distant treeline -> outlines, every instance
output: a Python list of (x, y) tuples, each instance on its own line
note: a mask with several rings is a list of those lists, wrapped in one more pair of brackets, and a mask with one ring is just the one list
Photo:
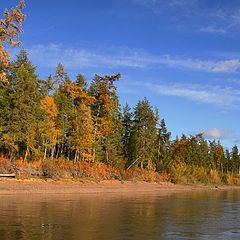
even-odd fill
[(0, 82), (0, 154), (12, 160), (19, 159), (33, 161), (37, 159), (64, 159), (75, 162), (83, 161), (104, 163), (111, 166), (125, 168), (140, 168), (162, 172), (168, 172), (180, 165), (203, 168), (207, 170), (214, 170), (224, 173), (230, 172), (239, 174), (240, 160), (237, 145), (230, 150), (224, 149), (220, 142), (205, 140), (202, 134), (187, 137), (185, 134), (173, 141), (171, 134), (167, 129), (164, 119), (159, 118), (158, 109), (152, 107), (146, 98), (138, 102), (132, 111), (128, 105), (121, 108), (117, 94), (116, 82), (121, 78), (120, 74), (109, 76), (103, 76), (95, 75), (90, 85), (81, 73), (72, 81), (65, 71), (63, 65), (59, 64), (54, 75), (42, 80), (37, 76), (35, 68), (28, 58), (26, 51), (21, 51), (16, 60), (10, 63), (8, 67), (0, 67), (1, 72), (4, 72), (8, 82)]

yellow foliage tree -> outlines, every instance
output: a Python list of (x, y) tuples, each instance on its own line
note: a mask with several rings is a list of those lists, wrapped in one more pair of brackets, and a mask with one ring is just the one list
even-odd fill
[[(5, 67), (8, 66), (10, 55), (4, 46), (6, 44), (14, 47), (20, 45), (19, 37), (20, 35), (23, 31), (21, 27), (24, 20), (25, 20), (25, 16), (22, 12), (22, 10), (25, 6), (25, 4), (24, 0), (22, 0), (19, 4), (19, 5), (9, 11), (8, 9), (5, 9), (4, 14), (4, 18), (0, 20), (0, 61)], [(5, 80), (6, 82), (6, 77), (4, 73), (5, 72), (0, 72), (0, 80)]]
[(44, 159), (46, 158), (48, 149), (52, 150), (51, 151), (51, 157), (53, 160), (56, 143), (57, 144), (59, 141), (59, 137), (62, 135), (61, 130), (56, 127), (57, 108), (56, 105), (52, 96), (46, 96), (42, 99), (41, 104), (42, 108), (46, 114), (46, 117), (42, 127), (42, 133), (44, 144), (44, 149), (45, 147), (44, 154)]
[(94, 136), (93, 131), (94, 130), (92, 117), (91, 112), (91, 106), (94, 102), (94, 98), (87, 93), (82, 86), (76, 83), (70, 82), (65, 83), (65, 86), (68, 92), (71, 96), (73, 100), (74, 108), (75, 112), (74, 114), (74, 118), (72, 121), (72, 133), (70, 139), (71, 145), (71, 149), (75, 151), (75, 155), (74, 160), (77, 161), (79, 160), (92, 161), (94, 160), (93, 153)]

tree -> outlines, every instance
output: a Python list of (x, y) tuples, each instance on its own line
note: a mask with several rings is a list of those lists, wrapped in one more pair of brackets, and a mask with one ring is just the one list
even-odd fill
[(158, 171), (160, 171), (164, 170), (166, 165), (170, 160), (170, 147), (171, 145), (170, 140), (171, 134), (172, 133), (168, 132), (164, 119), (162, 119), (160, 123), (160, 126), (158, 130), (157, 143), (157, 167)]
[(237, 145), (234, 145), (232, 149), (231, 157), (232, 159), (233, 168), (233, 172), (240, 174), (240, 160), (239, 151)]
[[(22, 10), (25, 6), (25, 4), (23, 0), (19, 3), (19, 5), (9, 11), (10, 10), (5, 9), (4, 14), (5, 19), (0, 19), (0, 61), (4, 66), (8, 66), (9, 62), (10, 55), (5, 48), (4, 45), (5, 44), (12, 46), (16, 46), (20, 45), (19, 37), (20, 35), (23, 31), (21, 27), (23, 22), (25, 18), (25, 16), (22, 12)], [(0, 72), (0, 80), (6, 80), (5, 72)]]
[(131, 112), (131, 110), (128, 104), (126, 104), (126, 105), (123, 109), (123, 134), (122, 138), (123, 144), (123, 150), (126, 163), (126, 166), (128, 166), (130, 165), (132, 160), (131, 157), (131, 147), (132, 147), (130, 143), (131, 138), (131, 134), (133, 123), (133, 115)]
[(70, 134), (68, 138), (69, 144), (71, 149), (75, 151), (74, 161), (80, 160), (93, 161), (93, 146), (94, 142), (93, 127), (93, 122), (91, 112), (91, 107), (94, 101), (94, 98), (90, 96), (87, 92), (87, 87), (85, 77), (84, 79), (82, 75), (78, 75), (76, 82), (72, 82), (68, 81), (65, 85), (68, 92), (73, 100), (73, 104), (74, 110), (73, 117), (71, 120), (71, 125)]
[(224, 171), (228, 173), (230, 170), (231, 172), (233, 167), (232, 164), (231, 155), (229, 149), (226, 149), (225, 152), (225, 156), (224, 167)]
[[(121, 76), (120, 74), (109, 76), (103, 76), (95, 75), (93, 82), (91, 83), (89, 91), (90, 95), (94, 97), (94, 102), (92, 106), (93, 119), (94, 125), (94, 138), (95, 140), (94, 155), (96, 155), (96, 159), (104, 162), (108, 164), (112, 161), (110, 161), (111, 157), (110, 144), (109, 140), (111, 136), (115, 131), (114, 126), (115, 118), (117, 115), (118, 109), (119, 107), (118, 98), (116, 94), (116, 90), (115, 82), (119, 80)], [(101, 152), (104, 151), (104, 154)]]
[(8, 90), (8, 96), (10, 107), (8, 115), (7, 132), (11, 134), (19, 148), (20, 155), (24, 154), (24, 159), (26, 159), (30, 152), (36, 153), (37, 147), (37, 141), (36, 137), (38, 132), (39, 123), (42, 114), (40, 106), (39, 84), (37, 76), (35, 72), (35, 67), (31, 63), (28, 58), (26, 51), (21, 51), (17, 57), (16, 61), (12, 62), (9, 68), (9, 85), (7, 86)]
[(56, 124), (57, 112), (57, 107), (52, 96), (45, 96), (41, 101), (41, 106), (44, 111), (44, 119), (41, 123), (41, 131), (40, 131), (42, 136), (44, 148), (44, 159), (46, 159), (48, 149), (51, 149), (50, 154), (52, 160), (54, 157), (55, 150), (57, 142), (59, 144), (59, 140), (62, 134), (61, 130), (57, 128)]
[(134, 110), (134, 122), (132, 130), (131, 139), (131, 143), (133, 147), (132, 156), (133, 162), (127, 167), (129, 168), (136, 164), (142, 168), (146, 168), (149, 170), (155, 170), (155, 164), (154, 162), (157, 150), (155, 146), (156, 146), (157, 134), (157, 130), (156, 126), (158, 118), (152, 109), (148, 101), (145, 97), (143, 100), (138, 102)]
[(62, 155), (68, 158), (70, 158), (71, 150), (69, 146), (69, 144), (68, 139), (71, 134), (72, 122), (74, 118), (74, 110), (75, 112), (74, 106), (73, 99), (67, 88), (67, 84), (71, 82), (70, 79), (65, 71), (63, 66), (62, 64), (58, 64), (55, 75), (53, 79), (54, 88), (56, 89), (53, 95), (55, 104), (56, 104), (58, 110), (57, 114), (56, 123), (56, 127), (61, 130), (62, 133), (58, 146), (56, 146), (56, 155), (57, 157)]

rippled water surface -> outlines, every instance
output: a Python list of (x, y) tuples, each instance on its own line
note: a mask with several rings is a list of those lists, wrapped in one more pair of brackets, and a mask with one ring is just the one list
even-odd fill
[(108, 194), (72, 195), (63, 196), (59, 195), (46, 196), (34, 195), (19, 196), (15, 195), (9, 196), (0, 196), (0, 239), (29, 240), (33, 239), (40, 240), (60, 239), (64, 240), (77, 239), (86, 240), (90, 239), (95, 240), (126, 240), (131, 239), (142, 240), (169, 239), (173, 240), (182, 239), (221, 239), (225, 240), (230, 239), (240, 239), (240, 191), (234, 190), (226, 191), (215, 191), (169, 194), (164, 195), (144, 194), (132, 195), (128, 196), (119, 194), (115, 195)]

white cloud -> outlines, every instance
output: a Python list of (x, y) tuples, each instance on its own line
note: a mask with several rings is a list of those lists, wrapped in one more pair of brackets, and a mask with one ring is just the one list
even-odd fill
[(185, 85), (177, 84), (170, 85), (158, 84), (146, 83), (144, 84), (136, 81), (134, 85), (143, 86), (156, 94), (167, 96), (172, 96), (185, 98), (198, 103), (202, 103), (209, 104), (225, 108), (235, 108), (239, 107), (240, 103), (240, 90), (237, 90), (230, 87), (208, 86), (204, 86), (189, 84), (183, 84)]
[(181, 7), (191, 6), (195, 5), (198, 1), (199, 0), (167, 0), (169, 1), (161, 0), (131, 0), (132, 2), (143, 5), (150, 7), (172, 8), (176, 8)]
[(202, 27), (200, 28), (200, 32), (203, 32), (215, 34), (223, 34), (227, 33), (227, 30), (223, 28), (219, 28), (211, 26), (206, 26), (208, 27)]
[(205, 138), (212, 139), (216, 139), (220, 140), (232, 138), (233, 137), (231, 132), (229, 131), (216, 128), (209, 128), (211, 129), (207, 129), (203, 131), (202, 131)]
[[(227, 5), (224, 1), (218, 4), (210, 5), (203, 2), (205, 1), (193, 0), (167, 0), (169, 1), (161, 0), (129, 0), (136, 4), (144, 6), (149, 9), (153, 12), (159, 14), (164, 14), (168, 13), (168, 19), (180, 25), (182, 24), (186, 28), (193, 30), (197, 29), (201, 32), (204, 32), (212, 34), (225, 34), (231, 32), (233, 32), (240, 27), (240, 4), (236, 2), (234, 6)], [(204, 23), (214, 23), (214, 26), (203, 26)], [(189, 28), (190, 25), (194, 28)]]
[(239, 72), (240, 68), (240, 60), (236, 58), (224, 60), (202, 60), (182, 57), (167, 55), (152, 55), (143, 51), (133, 50), (122, 51), (116, 50), (110, 54), (108, 53), (96, 52), (85, 49), (69, 47), (65, 47), (61, 45), (51, 44), (47, 45), (36, 45), (27, 48), (30, 58), (36, 65), (46, 67), (55, 67), (60, 62), (70, 69), (75, 69), (81, 67), (87, 67), (98, 68), (102, 67), (111, 68), (119, 68), (123, 67), (132, 68), (159, 68), (164, 67), (195, 70), (217, 73)]

